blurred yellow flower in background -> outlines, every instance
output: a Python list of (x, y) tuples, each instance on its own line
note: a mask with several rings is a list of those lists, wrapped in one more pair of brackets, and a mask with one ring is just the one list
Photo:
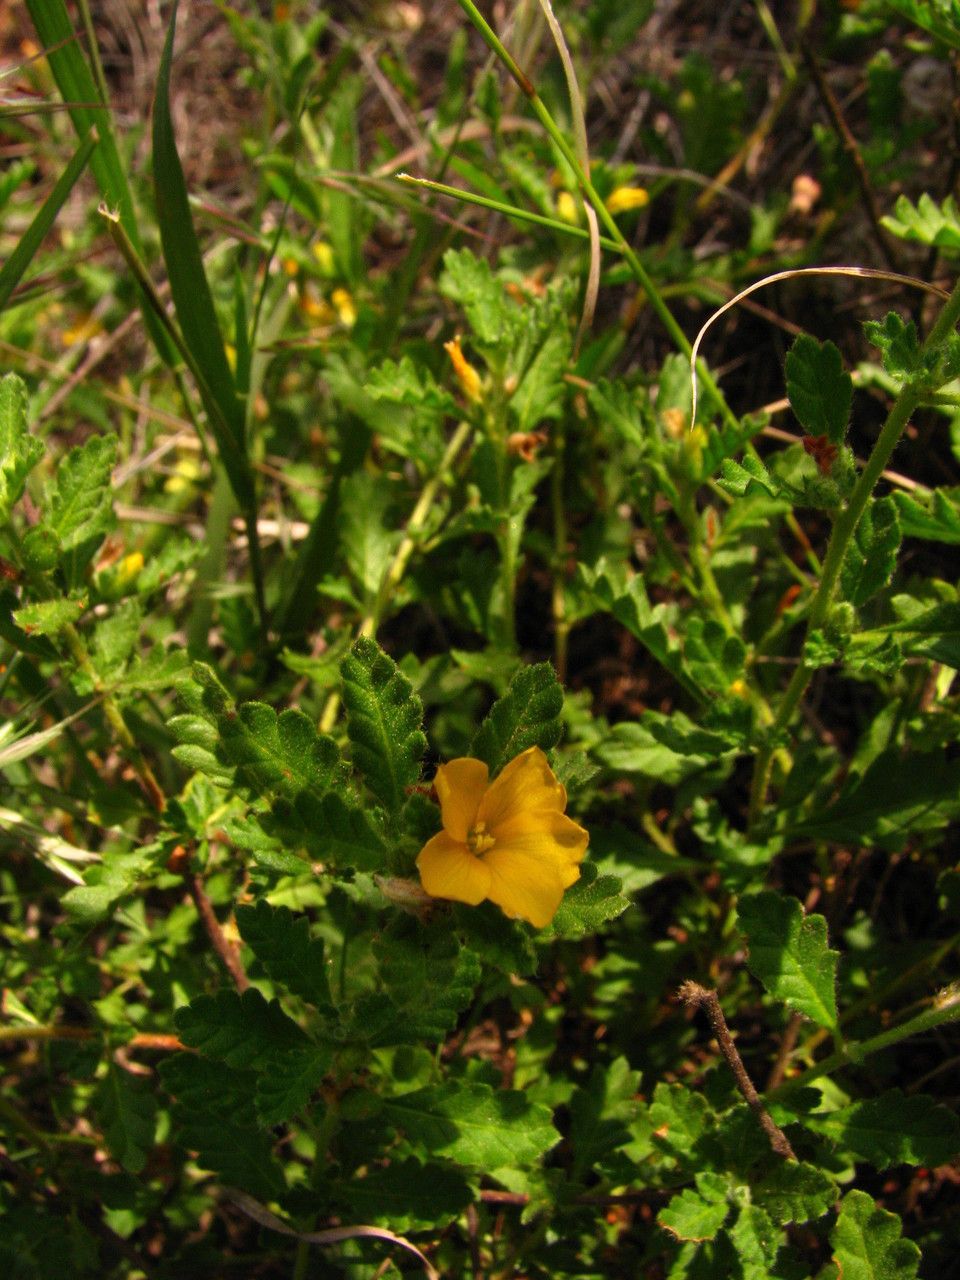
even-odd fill
[(459, 758), (439, 767), (434, 784), (440, 801), (443, 830), (426, 843), (416, 860), (423, 887), (429, 895), (476, 905), (487, 898), (498, 905), (509, 917), (524, 919), (538, 928), (548, 925), (559, 907), (564, 891), (578, 879), (589, 838), (588, 833), (564, 813), (567, 800), (565, 788), (557, 781), (541, 748), (531, 747), (509, 762), (491, 784), (487, 765), (473, 758)]

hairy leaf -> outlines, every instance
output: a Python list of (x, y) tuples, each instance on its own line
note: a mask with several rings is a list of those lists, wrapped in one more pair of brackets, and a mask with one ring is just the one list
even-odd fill
[(348, 733), (353, 749), (353, 759), (370, 789), (390, 812), (398, 813), (404, 802), (407, 788), (417, 783), (426, 740), (421, 729), (422, 705), (407, 679), (374, 641), (361, 637), (342, 663), (343, 699), (348, 717)]
[(889, 581), (895, 569), (901, 540), (901, 530), (897, 507), (892, 498), (887, 497), (869, 503), (847, 548), (841, 572), (841, 588), (844, 598), (856, 606), (862, 605)]
[(838, 954), (828, 948), (826, 922), (822, 916), (814, 915), (805, 916), (799, 901), (771, 892), (762, 892), (741, 898), (738, 909), (739, 923), (747, 938), (749, 948), (748, 967), (773, 996), (784, 1001), (794, 1010), (831, 1029), (838, 1024), (835, 989)]
[(143, 1169), (153, 1142), (157, 1108), (156, 1097), (144, 1082), (109, 1061), (106, 1075), (97, 1088), (96, 1103), (107, 1144), (111, 1153), (120, 1164), (131, 1173), (138, 1173)]
[(201, 996), (177, 1012), (175, 1020), (181, 1040), (206, 1056), (222, 1061), (232, 1068), (254, 1069), (266, 1067), (276, 1054), (303, 1048), (309, 1044), (304, 1032), (281, 1010), (278, 1000), (267, 1002), (256, 988), (249, 988), (241, 995), (231, 990), (224, 990), (213, 996)]
[(291, 993), (320, 1009), (331, 1004), (323, 939), (311, 938), (307, 916), (295, 914), (286, 907), (275, 907), (261, 899), (254, 905), (241, 905), (236, 908), (236, 919), (242, 938), (252, 950), (270, 978)]
[(522, 668), (515, 674), (505, 695), (496, 701), (475, 735), (470, 751), (471, 755), (485, 762), (494, 776), (507, 763), (529, 747), (538, 746), (545, 751), (557, 745), (562, 731), (559, 717), (563, 702), (563, 693), (551, 663), (543, 663)]
[(801, 1118), (805, 1126), (831, 1139), (843, 1150), (882, 1169), (899, 1164), (938, 1166), (948, 1162), (960, 1154), (960, 1122), (952, 1111), (923, 1094), (904, 1095), (898, 1088), (831, 1112), (807, 1114)]
[(805, 431), (812, 436), (826, 435), (833, 444), (841, 444), (844, 440), (852, 402), (852, 378), (843, 368), (839, 349), (830, 341), (821, 344), (809, 335), (802, 334), (795, 341), (786, 358), (786, 376), (787, 394), (795, 414)]
[(0, 518), (5, 518), (22, 494), (28, 474), (43, 455), (43, 443), (28, 434), (27, 417), (27, 386), (17, 375), (10, 373), (0, 378)]
[(920, 1250), (913, 1242), (902, 1238), (902, 1222), (897, 1216), (878, 1207), (870, 1195), (858, 1190), (851, 1190), (843, 1199), (836, 1224), (830, 1235), (833, 1252), (834, 1280), (912, 1280), (916, 1276), (920, 1259)]

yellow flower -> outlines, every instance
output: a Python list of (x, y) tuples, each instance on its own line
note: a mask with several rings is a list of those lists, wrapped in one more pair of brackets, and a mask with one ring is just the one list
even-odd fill
[(606, 200), (606, 206), (609, 212), (614, 215), (627, 211), (645, 207), (649, 202), (649, 195), (645, 188), (622, 186), (616, 188)]
[(587, 832), (564, 813), (567, 798), (565, 789), (556, 779), (542, 750), (533, 746), (510, 761), (491, 784), (485, 763), (471, 758), (457, 758), (438, 768), (435, 784), (441, 807), (443, 830), (427, 842), (416, 860), (422, 884), (428, 895), (476, 905), (487, 898), (498, 905), (509, 917), (523, 919), (540, 929), (548, 924), (558, 909), (565, 889), (578, 880), (589, 837)]

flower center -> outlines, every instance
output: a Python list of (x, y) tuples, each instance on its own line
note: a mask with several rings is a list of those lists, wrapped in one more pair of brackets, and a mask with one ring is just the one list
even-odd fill
[(487, 832), (485, 822), (480, 822), (468, 832), (467, 839), (468, 848), (475, 856), (480, 856), (495, 845), (495, 837)]

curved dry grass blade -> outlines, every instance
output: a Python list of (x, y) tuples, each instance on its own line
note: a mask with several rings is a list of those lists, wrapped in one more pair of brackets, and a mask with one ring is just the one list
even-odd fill
[[(566, 78), (577, 153), (584, 173), (589, 177), (590, 171), (589, 151), (583, 103), (572, 59), (562, 30), (552, 8), (551, 0), (539, 0), (540, 4), (558, 51)], [(589, 229), (590, 257), (582, 311), (574, 346), (574, 359), (578, 355), (584, 337), (592, 323), (599, 291), (600, 269), (600, 235), (597, 214), (591, 203), (580, 193)]]
[(696, 369), (696, 362), (701, 342), (715, 321), (745, 298), (769, 284), (799, 276), (837, 275), (886, 280), (922, 290), (944, 299), (951, 297), (947, 292), (918, 278), (884, 270), (858, 267), (835, 266), (831, 267), (797, 268), (771, 274), (755, 282), (731, 298), (712, 314), (697, 333), (690, 354), (690, 369), (692, 402), (690, 426), (695, 422), (698, 400), (698, 387)]
[(429, 1280), (440, 1280), (439, 1274), (424, 1254), (409, 1240), (387, 1229), (364, 1225), (332, 1228), (314, 1232), (299, 1232), (274, 1214), (258, 1201), (246, 1193), (234, 1188), (223, 1188), (225, 1195), (244, 1213), (259, 1225), (308, 1244), (329, 1245), (356, 1238), (374, 1238), (396, 1245), (413, 1254), (420, 1261)]

